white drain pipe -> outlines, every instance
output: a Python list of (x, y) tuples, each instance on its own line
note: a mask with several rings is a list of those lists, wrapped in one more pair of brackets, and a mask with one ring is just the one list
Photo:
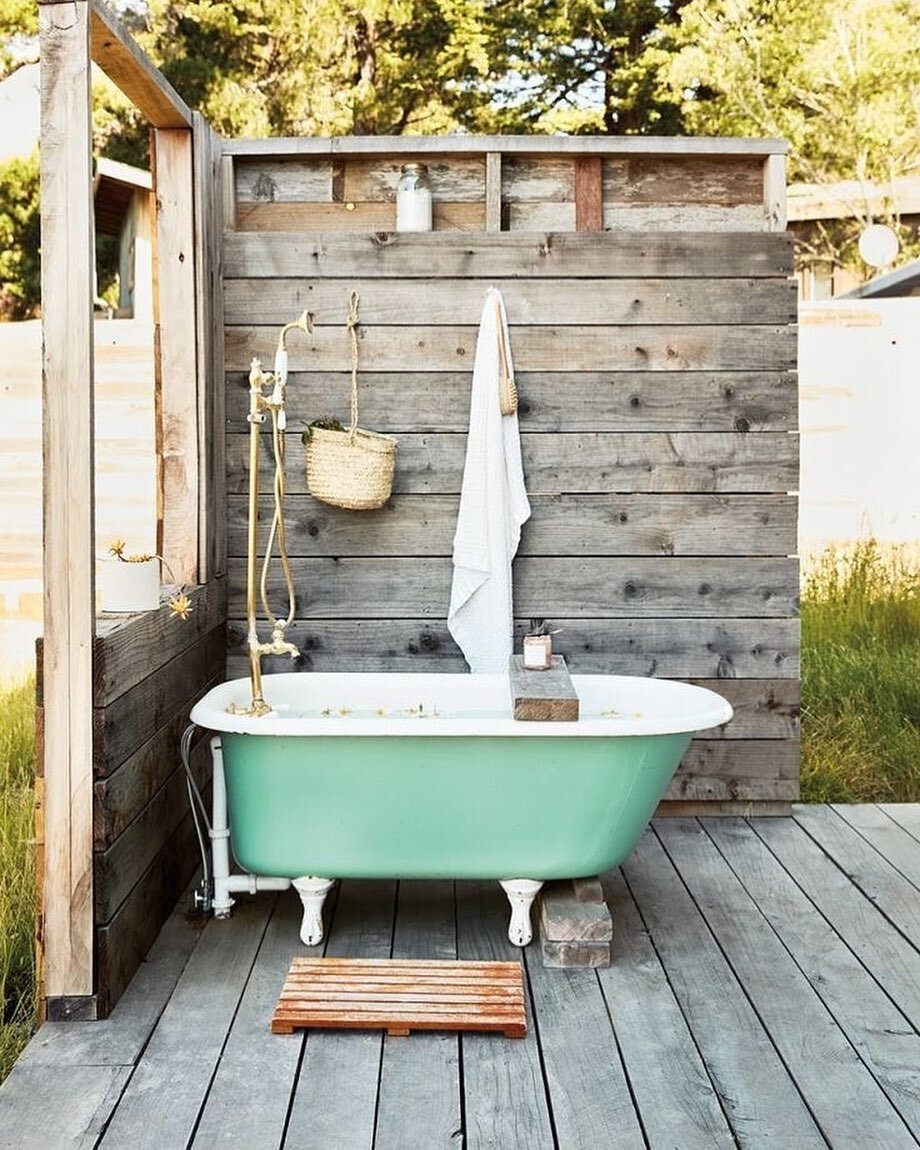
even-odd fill
[(229, 916), (235, 900), (231, 896), (231, 892), (255, 894), (260, 891), (279, 891), (288, 889), (291, 885), (291, 879), (247, 873), (230, 873), (229, 831), (226, 786), (221, 741), (219, 736), (214, 736), (210, 743), (213, 767), (212, 780), (212, 816), (209, 834), (211, 841), (213, 889), (211, 908), (216, 918), (224, 918)]

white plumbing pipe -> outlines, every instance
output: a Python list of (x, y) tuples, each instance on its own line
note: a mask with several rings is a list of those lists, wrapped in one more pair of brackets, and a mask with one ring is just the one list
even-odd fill
[(210, 743), (212, 758), (212, 815), (209, 835), (211, 840), (213, 885), (212, 911), (217, 918), (228, 917), (235, 900), (231, 897), (231, 892), (255, 894), (259, 891), (278, 891), (288, 889), (292, 882), (285, 878), (244, 873), (230, 874), (229, 832), (226, 786), (221, 741), (219, 736), (214, 736)]

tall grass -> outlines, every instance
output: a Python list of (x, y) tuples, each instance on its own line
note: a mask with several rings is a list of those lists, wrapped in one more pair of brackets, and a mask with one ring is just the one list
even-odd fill
[(33, 935), (35, 910), (34, 826), (34, 682), (30, 679), (12, 686), (0, 686), (0, 1011), (0, 1082), (5, 1077), (34, 1028), (37, 1010)]
[(805, 576), (802, 605), (802, 798), (811, 802), (920, 801), (920, 569), (899, 551), (883, 552), (872, 540), (844, 552), (828, 550)]

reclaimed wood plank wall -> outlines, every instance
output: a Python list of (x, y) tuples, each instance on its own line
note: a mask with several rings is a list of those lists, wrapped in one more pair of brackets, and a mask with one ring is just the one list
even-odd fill
[[(124, 618), (100, 616), (94, 647), (94, 888), (96, 935), (96, 992), (98, 1017), (105, 1017), (126, 986), (200, 861), (189, 809), (185, 776), (178, 754), (179, 741), (194, 703), (223, 677), (227, 583), (222, 577), (189, 592), (193, 609), (186, 622), (173, 619), (167, 610)], [(196, 742), (190, 761), (199, 786), (206, 789), (210, 778), (210, 757), (207, 737)]]
[[(291, 339), (288, 395), (287, 514), (299, 608), (290, 637), (301, 647), (300, 670), (464, 671), (466, 665), (446, 629), (453, 533), (458, 509), (475, 342), (485, 288), (494, 283), (505, 295), (517, 374), (525, 477), (533, 508), (514, 571), (516, 634), (540, 617), (561, 630), (555, 643), (573, 670), (688, 678), (719, 689), (736, 707), (734, 723), (696, 739), (666, 797), (729, 811), (751, 802), (774, 810), (798, 796), (799, 627), (796, 528), (798, 471), (795, 294), (790, 238), (776, 229), (775, 192), (763, 153), (579, 155), (572, 150), (500, 154), (491, 140), (480, 155), (423, 153), (435, 191), (434, 232), (424, 235), (396, 235), (394, 195), (402, 158), (369, 154), (356, 147), (331, 156), (250, 143), (224, 162), (229, 190), (224, 251), (230, 676), (244, 676), (248, 364), (254, 354), (270, 365), (279, 327), (307, 307), (317, 319), (313, 337)], [(345, 320), (348, 296), (360, 291), (361, 425), (400, 438), (394, 496), (379, 513), (349, 513), (315, 502), (306, 492), (300, 432), (311, 419), (331, 414), (347, 422), (349, 349)], [(290, 661), (266, 661), (268, 670), (290, 670)], [(271, 490), (267, 449), (261, 490)], [(270, 511), (263, 496), (263, 540)]]

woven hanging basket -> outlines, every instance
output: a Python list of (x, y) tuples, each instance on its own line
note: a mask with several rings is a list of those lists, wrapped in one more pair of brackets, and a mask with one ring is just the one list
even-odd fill
[(347, 324), (352, 342), (351, 424), (347, 430), (334, 430), (312, 426), (306, 444), (306, 469), (308, 490), (313, 497), (325, 503), (351, 510), (369, 510), (382, 507), (390, 497), (394, 473), (397, 442), (395, 438), (358, 428), (358, 399), (357, 380), (358, 358), (358, 292), (351, 294)]
[(351, 510), (370, 510), (383, 506), (390, 497), (395, 467), (397, 441), (392, 437), (360, 429), (339, 431), (313, 427), (306, 448), (307, 488), (313, 497), (323, 502)]

